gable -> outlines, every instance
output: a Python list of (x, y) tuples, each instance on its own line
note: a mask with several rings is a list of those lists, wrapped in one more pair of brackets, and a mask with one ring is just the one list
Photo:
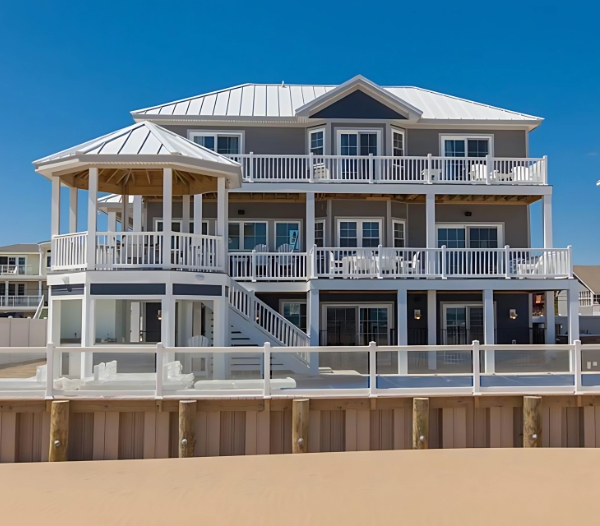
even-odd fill
[(399, 113), (368, 95), (360, 90), (356, 90), (343, 98), (324, 108), (311, 116), (311, 118), (329, 118), (360, 119), (406, 119), (406, 116)]

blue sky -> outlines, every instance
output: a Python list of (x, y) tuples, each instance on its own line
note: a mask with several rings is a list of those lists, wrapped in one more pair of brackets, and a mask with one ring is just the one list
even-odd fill
[[(89, 2), (41, 1), (0, 2), (0, 187), (3, 198), (0, 210), (0, 245), (43, 240), (49, 238), (50, 206), (50, 183), (34, 172), (31, 161), (132, 123), (129, 111), (245, 82), (340, 83), (359, 73), (382, 85), (414, 85), (536, 115), (547, 119), (530, 137), (530, 156), (549, 156), (549, 178), (554, 187), (554, 246), (573, 245), (577, 264), (600, 264), (599, 226), (600, 190), (594, 184), (600, 177), (600, 140), (597, 120), (600, 116), (600, 33), (597, 27), (600, 8), (597, 2), (574, 0), (554, 6), (547, 2), (517, 1), (487, 2), (464, 0), (460, 2), (288, 2), (234, 1), (223, 2), (126, 0)], [(541, 247), (540, 205), (532, 206), (532, 243)]]

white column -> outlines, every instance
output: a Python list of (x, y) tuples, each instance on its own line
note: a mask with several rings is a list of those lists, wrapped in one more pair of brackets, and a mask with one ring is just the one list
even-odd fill
[(194, 234), (202, 234), (202, 229), (203, 207), (203, 198), (202, 194), (197, 194), (199, 195), (194, 195)]
[(222, 237), (222, 242), (220, 245), (220, 254), (218, 255), (218, 259), (224, 267), (226, 267), (228, 243), (228, 192), (226, 186), (226, 179), (220, 176), (218, 180), (217, 207), (217, 228), (216, 235)]
[(87, 256), (87, 270), (94, 270), (95, 266), (96, 246), (97, 220), (98, 179), (98, 168), (89, 168), (88, 187), (88, 221)]
[(49, 293), (48, 308), (47, 337), (47, 343), (53, 343), (56, 347), (60, 346), (61, 332), (61, 310), (62, 302), (53, 298), (53, 296)]
[(574, 343), (574, 341), (580, 339), (579, 314), (579, 298), (578, 281), (575, 280), (568, 292), (568, 309), (569, 343)]
[(108, 231), (111, 232), (116, 232), (116, 212), (112, 211), (111, 211), (109, 212), (108, 213)]
[(324, 242), (326, 247), (333, 247), (335, 243), (335, 235), (333, 232), (334, 228), (333, 207), (333, 203), (331, 199), (328, 199), (326, 203), (326, 231), (324, 234), (325, 237)]
[(426, 248), (436, 248), (436, 241), (435, 208), (435, 194), (426, 194)]
[[(408, 320), (407, 291), (406, 289), (401, 289), (397, 291), (397, 344), (401, 346), (407, 345)], [(408, 351), (398, 351), (398, 374), (408, 374)]]
[[(213, 347), (227, 347), (229, 344), (229, 324), (228, 315), (229, 307), (227, 299), (224, 296), (220, 298), (216, 298), (213, 302)], [(213, 357), (213, 379), (223, 379), (227, 377), (226, 356), (223, 354), (215, 354)]]
[[(428, 338), (428, 345), (437, 345), (437, 295), (436, 290), (427, 290), (427, 316)], [(428, 353), (428, 369), (433, 370), (437, 369), (437, 356), (436, 352), (432, 351)]]
[[(82, 322), (81, 347), (93, 347), (95, 343), (95, 318), (94, 311), (95, 303), (88, 292), (87, 291), (82, 301)], [(80, 355), (80, 369), (79, 374), (81, 378), (88, 377), (93, 374), (93, 353), (86, 353)]]
[[(163, 268), (167, 269), (171, 268), (171, 247), (172, 225), (172, 197), (173, 177), (172, 168), (165, 168), (163, 171)], [(163, 344), (167, 345), (163, 339)]]
[(555, 307), (554, 298), (555, 294), (554, 291), (545, 291), (545, 305), (544, 310), (546, 330), (545, 333), (545, 344), (556, 344), (555, 324), (556, 326), (555, 315)]
[(141, 302), (133, 301), (135, 302), (131, 302), (130, 311), (130, 343), (140, 343), (140, 329), (141, 307)]
[(306, 219), (305, 223), (306, 227), (306, 235), (305, 233), (306, 245), (305, 250), (306, 252), (310, 251), (313, 247), (315, 243), (315, 192), (308, 192), (306, 195)]
[(390, 199), (386, 203), (386, 246), (391, 248), (394, 247), (393, 236), (393, 232), (392, 209), (392, 203)]
[[(493, 290), (489, 289), (482, 290), (483, 306), (484, 340), (484, 345), (490, 345), (495, 343), (494, 333), (495, 331), (494, 306), (493, 297)], [(484, 352), (485, 358), (485, 373), (495, 373), (495, 350), (488, 350)]]
[(60, 234), (60, 197), (61, 183), (58, 177), (52, 176), (52, 195), (51, 218), (51, 236), (55, 236)]
[(78, 202), (78, 189), (73, 187), (69, 188), (70, 192), (69, 222), (69, 232), (73, 233), (77, 232)]
[[(169, 290), (167, 288), (167, 293), (163, 298), (161, 304), (161, 339), (164, 346), (170, 348), (175, 347), (175, 333), (176, 313), (175, 300)], [(174, 352), (166, 352), (164, 358), (164, 363), (171, 362), (174, 360)]]
[[(190, 213), (190, 195), (182, 195), (182, 222), (181, 231), (184, 233), (189, 233)], [(197, 232), (197, 233), (201, 233), (202, 232)], [(196, 233), (195, 229), (194, 232)]]
[(544, 195), (542, 202), (543, 224), (543, 238), (544, 248), (553, 248), (552, 216), (552, 195)]
[(133, 232), (140, 232), (143, 230), (142, 225), (142, 217), (143, 199), (141, 195), (137, 195), (133, 197)]
[(320, 319), (319, 306), (319, 289), (310, 288), (307, 294), (307, 332), (310, 339), (310, 346), (320, 346), (320, 336), (319, 323)]

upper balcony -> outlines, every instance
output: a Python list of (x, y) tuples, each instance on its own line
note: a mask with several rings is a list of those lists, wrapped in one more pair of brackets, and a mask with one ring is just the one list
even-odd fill
[(7, 265), (0, 265), (0, 275), (5, 276), (35, 276), (39, 275), (39, 268), (28, 265), (11, 264)]
[(243, 181), (249, 183), (271, 182), (316, 183), (384, 183), (490, 185), (506, 186), (511, 185), (547, 185), (547, 157), (536, 158), (462, 157), (418, 156), (382, 156), (302, 155), (249, 154), (227, 156), (241, 164)]

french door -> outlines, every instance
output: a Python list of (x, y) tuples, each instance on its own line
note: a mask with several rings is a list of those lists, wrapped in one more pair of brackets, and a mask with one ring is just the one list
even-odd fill
[[(465, 248), (482, 249), (498, 249), (501, 245), (499, 226), (476, 225), (470, 226), (464, 226), (437, 226), (437, 233), (438, 248), (445, 246), (450, 249), (461, 249)], [(473, 275), (494, 274), (501, 270), (498, 266), (501, 260), (496, 252), (492, 251), (486, 254), (475, 251), (468, 253), (464, 251), (451, 251), (446, 254), (446, 275), (462, 275), (469, 274)]]
[(475, 158), (480, 158), (484, 159), (490, 153), (490, 140), (487, 138), (451, 137), (442, 138), (443, 154), (444, 157), (453, 158), (443, 162), (443, 180), (464, 181), (485, 179), (485, 173), (481, 168), (484, 161), (480, 162)]
[(383, 305), (355, 305), (347, 306), (327, 305), (325, 309), (325, 327), (321, 343), (328, 346), (364, 346), (373, 341), (380, 345), (388, 345), (390, 341), (390, 328), (391, 306)]
[(338, 170), (341, 179), (360, 180), (368, 179), (375, 176), (375, 166), (367, 159), (352, 159), (352, 157), (363, 157), (371, 155), (375, 156), (380, 154), (378, 153), (379, 143), (379, 134), (376, 132), (344, 131), (339, 133), (338, 140), (338, 151), (340, 155), (349, 158), (340, 160)]

